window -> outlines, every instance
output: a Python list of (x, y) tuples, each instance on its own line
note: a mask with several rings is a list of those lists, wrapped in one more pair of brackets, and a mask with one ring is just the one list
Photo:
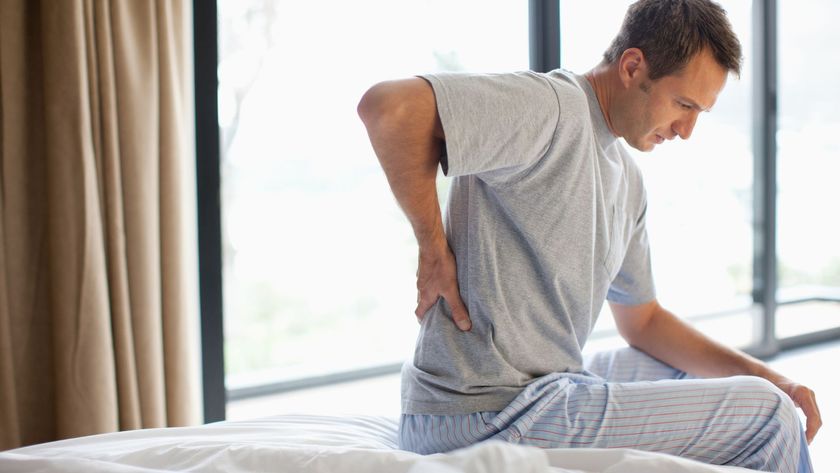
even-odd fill
[[(495, 71), (520, 70), (528, 68), (528, 10), (526, 2), (433, 0), (420, 2), (364, 1), (295, 2), (223, 0), (219, 1), (219, 123), (222, 135), (222, 191), (226, 384), (230, 390), (403, 362), (412, 352), (417, 328), (414, 320), (416, 245), (411, 228), (394, 200), (356, 112), (356, 105), (367, 88), (379, 81), (444, 70)], [(440, 192), (445, 195), (447, 184), (441, 179)]]
[(840, 174), (840, 143), (836, 140), (840, 133), (840, 119), (837, 114), (840, 104), (836, 79), (840, 74), (840, 64), (831, 58), (836, 56), (836, 45), (840, 40), (840, 33), (833, 22), (840, 14), (840, 4), (826, 0), (810, 2), (779, 2), (779, 128), (776, 137), (778, 149), (778, 185), (777, 230), (779, 286), (778, 296), (781, 303), (807, 299), (834, 299), (836, 302), (814, 301), (780, 307), (776, 327), (780, 338), (839, 326), (840, 322), (837, 300), (840, 296), (840, 221), (837, 217), (840, 189), (835, 182)]
[[(289, 387), (297, 380), (386, 366), (392, 371), (412, 352), (416, 330), (413, 320), (415, 245), (411, 230), (393, 198), (354, 110), (365, 89), (378, 81), (441, 70), (504, 71), (528, 69), (530, 32), (535, 62), (557, 64), (550, 54), (558, 17), (535, 13), (553, 10), (550, 3), (492, 0), (394, 2), (383, 0), (308, 3), (267, 0), (219, 0), (218, 5), (219, 68), (202, 49), (216, 35), (203, 36), (204, 19), (217, 14), (206, 2), (196, 2), (197, 161), (201, 177), (217, 155), (202, 137), (215, 135), (215, 125), (203, 121), (211, 77), (218, 72), (218, 117), (221, 147), (226, 382), (229, 394), (272, 383)], [(840, 232), (833, 205), (840, 195), (832, 180), (838, 174), (837, 111), (840, 99), (831, 79), (839, 74), (830, 46), (840, 38), (829, 20), (838, 16), (838, 6), (826, 0), (802, 4), (722, 0), (743, 46), (746, 61), (740, 80), (730, 79), (712, 113), (702, 116), (689, 143), (672, 142), (649, 154), (633, 152), (644, 173), (649, 199), (648, 221), (658, 293), (662, 302), (720, 341), (742, 346), (754, 341), (757, 355), (771, 355), (782, 349), (839, 337), (840, 255), (836, 245)], [(559, 0), (562, 66), (580, 74), (594, 66), (619, 27), (630, 0)], [(770, 66), (778, 59), (779, 130), (767, 156), (778, 154), (777, 226), (753, 212), (768, 202), (756, 190), (767, 180), (754, 164), (753, 140), (765, 147), (765, 129), (775, 127), (773, 120), (754, 128), (766, 115), (751, 116), (753, 92), (777, 85), (751, 68), (766, 57)], [(201, 281), (205, 335), (205, 411), (209, 421), (222, 416), (220, 328), (210, 322), (219, 311), (214, 280)], [(212, 172), (199, 182), (199, 202), (209, 217), (200, 217), (202, 261), (215, 261), (215, 198)], [(763, 266), (771, 249), (761, 236), (777, 235), (779, 311), (760, 292), (776, 284)], [(610, 316), (601, 316), (586, 350), (615, 347), (615, 329)], [(773, 112), (775, 104), (762, 92), (755, 103)], [(768, 35), (753, 47), (752, 28)], [(446, 202), (447, 181), (439, 179), (441, 202)], [(528, 32), (529, 19), (541, 28)], [(763, 53), (778, 47), (778, 58)]]

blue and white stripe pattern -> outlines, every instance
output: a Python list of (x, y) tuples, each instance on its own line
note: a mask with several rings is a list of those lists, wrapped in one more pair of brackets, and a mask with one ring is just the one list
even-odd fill
[(793, 403), (788, 396), (771, 383), (761, 378), (745, 376), (705, 379), (693, 378), (632, 348), (596, 354), (589, 360), (584, 374), (554, 373), (535, 380), (502, 411), (449, 416), (433, 415), (402, 415), (400, 425), (400, 447), (421, 454), (444, 452), (490, 439), (549, 448), (591, 447), (596, 448), (632, 448), (666, 453), (714, 464), (739, 466), (756, 470), (805, 473), (812, 470), (804, 434)]

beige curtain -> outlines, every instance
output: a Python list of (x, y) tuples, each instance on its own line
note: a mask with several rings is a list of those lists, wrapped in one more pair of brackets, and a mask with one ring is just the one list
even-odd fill
[(192, 143), (191, 64), (191, 14), (189, 0), (0, 0), (0, 273), (0, 449), (71, 437), (118, 430), (191, 424), (198, 422), (197, 325), (194, 180)]

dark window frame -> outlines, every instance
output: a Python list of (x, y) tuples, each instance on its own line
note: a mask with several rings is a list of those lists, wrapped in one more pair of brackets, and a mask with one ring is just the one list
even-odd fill
[[(220, 187), (220, 151), (217, 98), (218, 82), (218, 26), (216, 0), (193, 0), (197, 200), (198, 206), (199, 283), (201, 330), (204, 422), (224, 420), (227, 401), (384, 375), (398, 373), (401, 365), (394, 364), (297, 380), (263, 384), (258, 386), (228, 390), (225, 385), (222, 287), (222, 241)], [(755, 343), (744, 350), (761, 358), (770, 358), (785, 350), (840, 339), (840, 327), (779, 339), (775, 333), (775, 317), (777, 306), (816, 301), (840, 302), (840, 299), (817, 296), (784, 301), (777, 300), (776, 215), (776, 140), (778, 106), (777, 93), (777, 0), (755, 0), (752, 21), (754, 43), (752, 52), (755, 74), (753, 81), (754, 213), (753, 300), (757, 315)], [(529, 0), (529, 53), (531, 70), (544, 72), (560, 67), (560, 0)]]
[(217, 4), (216, 0), (193, 0), (195, 136), (199, 279), (199, 299), (200, 309), (203, 410), (205, 423), (219, 421), (226, 419), (226, 402), (222, 289), (222, 245), (220, 191), (220, 139), (217, 96), (218, 86), (218, 27)]

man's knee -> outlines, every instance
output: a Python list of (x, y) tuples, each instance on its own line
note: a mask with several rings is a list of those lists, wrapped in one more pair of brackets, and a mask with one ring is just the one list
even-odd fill
[(791, 398), (778, 387), (766, 379), (753, 376), (737, 376), (732, 378), (735, 387), (731, 392), (735, 399), (745, 401), (744, 405), (754, 406), (756, 416), (771, 418), (777, 421), (783, 429), (796, 432), (797, 437), (801, 428), (795, 405)]
[(733, 382), (735, 386), (739, 388), (737, 391), (747, 393), (756, 393), (769, 398), (773, 398), (777, 400), (781, 403), (788, 403), (793, 406), (792, 400), (776, 385), (764, 378), (756, 376), (735, 376), (730, 378)]
[(744, 418), (747, 422), (746, 428), (750, 430), (754, 448), (749, 450), (742, 466), (760, 470), (785, 471), (795, 471), (797, 458), (807, 458), (807, 452), (801, 453), (800, 448), (807, 448), (803, 438), (802, 428), (795, 405), (791, 398), (774, 384), (762, 378), (746, 376), (730, 378), (733, 387), (729, 390), (733, 406), (752, 406), (752, 412)]

